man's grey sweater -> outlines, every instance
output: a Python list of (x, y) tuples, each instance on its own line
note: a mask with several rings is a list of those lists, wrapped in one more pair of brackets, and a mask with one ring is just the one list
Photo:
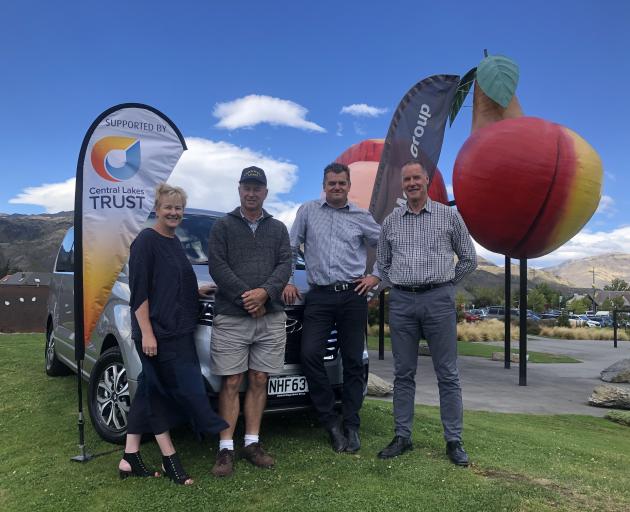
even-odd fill
[(237, 208), (215, 222), (210, 232), (208, 251), (209, 272), (218, 287), (215, 299), (214, 314), (249, 315), (243, 307), (241, 296), (244, 292), (256, 288), (264, 288), (269, 295), (269, 299), (265, 305), (266, 313), (283, 311), (284, 307), (281, 301), (281, 294), (291, 275), (291, 252), (287, 227), (263, 210), (263, 217), (254, 233), (240, 213), (241, 209)]

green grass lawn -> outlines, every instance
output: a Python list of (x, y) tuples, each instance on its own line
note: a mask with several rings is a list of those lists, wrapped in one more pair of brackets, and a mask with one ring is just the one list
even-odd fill
[[(492, 354), (496, 352), (503, 352), (503, 345), (499, 346), (484, 342), (474, 342), (458, 341), (458, 355), (491, 358)], [(542, 352), (537, 352), (529, 351), (529, 362), (534, 363), (580, 363), (581, 361), (565, 355)], [(378, 350), (378, 336), (368, 336), (368, 348), (371, 350)], [(391, 338), (385, 337), (385, 349), (391, 352)], [(511, 351), (514, 355), (519, 353), (519, 349), (512, 349)]]
[[(465, 443), (474, 465), (466, 470), (452, 465), (445, 459), (438, 408), (416, 407), (413, 451), (395, 460), (381, 461), (374, 456), (392, 437), (391, 403), (367, 400), (362, 412), (362, 448), (358, 455), (334, 454), (327, 445), (327, 438), (309, 414), (266, 417), (263, 424), (263, 442), (278, 457), (275, 470), (259, 470), (239, 460), (234, 477), (226, 480), (213, 479), (209, 472), (217, 445), (216, 438), (198, 444), (186, 428), (174, 432), (174, 439), (187, 470), (197, 479), (193, 487), (181, 488), (164, 479), (118, 479), (117, 466), (121, 451), (104, 455), (82, 465), (68, 460), (77, 453), (75, 377), (49, 378), (43, 373), (43, 335), (0, 335), (0, 505), (2, 511), (60, 510), (197, 511), (398, 511), (421, 510), (460, 511), (630, 510), (630, 472), (628, 466), (630, 431), (627, 427), (599, 418), (572, 415), (554, 416), (465, 412)], [(87, 447), (93, 453), (106, 452), (115, 448), (97, 438), (88, 420), (86, 425)], [(146, 461), (156, 466), (160, 457), (154, 443), (142, 446)]]

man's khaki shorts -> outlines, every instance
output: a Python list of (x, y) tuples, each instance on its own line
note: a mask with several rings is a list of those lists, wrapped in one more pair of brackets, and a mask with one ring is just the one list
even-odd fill
[(270, 373), (278, 372), (283, 368), (286, 339), (286, 314), (281, 312), (267, 314), (257, 319), (247, 316), (226, 315), (220, 314), (214, 317), (213, 322), (211, 340), (211, 369), (213, 374), (223, 376), (243, 373), (250, 369)]

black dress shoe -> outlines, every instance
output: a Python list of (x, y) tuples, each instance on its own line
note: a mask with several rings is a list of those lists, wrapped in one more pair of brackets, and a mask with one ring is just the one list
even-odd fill
[(386, 447), (377, 454), (380, 459), (387, 459), (395, 457), (400, 455), (407, 451), (412, 450), (413, 447), (411, 439), (396, 435), (387, 447)]
[(338, 453), (342, 452), (346, 449), (348, 442), (346, 438), (343, 434), (340, 427), (337, 425), (327, 428), (330, 438), (330, 440), (333, 450)]
[(469, 466), (469, 458), (460, 441), (449, 441), (446, 445), (446, 451), (447, 455), (452, 462), (457, 465), (462, 466)]
[(346, 429), (345, 432), (347, 440), (347, 446), (345, 451), (349, 453), (355, 453), (359, 451), (361, 444), (359, 435), (358, 430), (350, 429)]

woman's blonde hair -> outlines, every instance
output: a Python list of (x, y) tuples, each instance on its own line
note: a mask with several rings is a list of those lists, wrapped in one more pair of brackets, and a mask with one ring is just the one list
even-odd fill
[(174, 186), (169, 185), (165, 183), (160, 183), (156, 188), (155, 196), (154, 209), (155, 211), (159, 207), (161, 200), (162, 196), (169, 196), (167, 197), (178, 196), (181, 200), (183, 208), (186, 206), (187, 196), (186, 192), (180, 187)]

